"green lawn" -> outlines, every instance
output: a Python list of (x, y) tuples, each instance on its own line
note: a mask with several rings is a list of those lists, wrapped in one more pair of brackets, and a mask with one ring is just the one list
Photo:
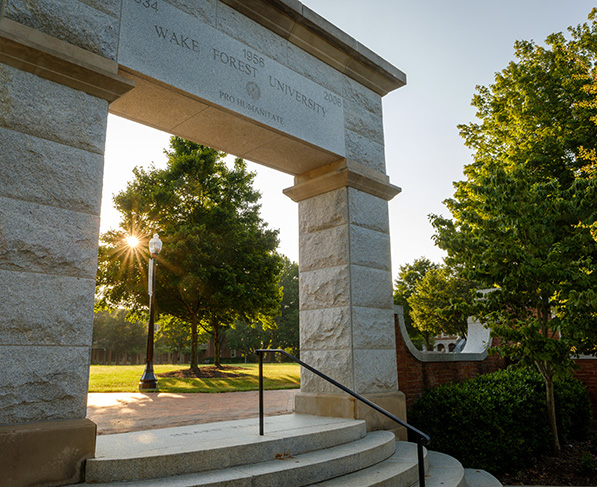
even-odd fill
[[(235, 364), (243, 370), (233, 372), (241, 376), (238, 377), (203, 379), (160, 378), (159, 374), (185, 368), (189, 365), (157, 365), (153, 367), (158, 379), (158, 385), (160, 392), (182, 393), (228, 392), (258, 390), (258, 364)], [(92, 365), (90, 371), (89, 392), (139, 392), (138, 387), (139, 380), (143, 373), (145, 366), (141, 365), (126, 366), (116, 365), (109, 366), (97, 365)], [(300, 372), (298, 364), (277, 363), (273, 364), (264, 364), (264, 389), (279, 389), (298, 388), (300, 384)]]

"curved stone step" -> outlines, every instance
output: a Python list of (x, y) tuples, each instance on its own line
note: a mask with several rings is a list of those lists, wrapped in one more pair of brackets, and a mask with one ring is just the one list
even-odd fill
[(466, 487), (503, 487), (500, 481), (492, 475), (484, 470), (473, 469), (465, 468)]
[[(333, 479), (314, 484), (319, 487), (411, 487), (418, 479), (418, 468), (417, 449), (416, 444), (402, 441), (396, 441), (396, 452), (386, 460), (365, 469)], [(427, 450), (425, 450), (425, 458), (427, 458)]]
[[(453, 457), (439, 452), (429, 451), (427, 455), (428, 461), (428, 468), (426, 472), (426, 487), (466, 487), (465, 471), (461, 463)], [(413, 487), (419, 487), (418, 479), (413, 485)]]
[(204, 472), (157, 479), (104, 483), (86, 483), (95, 487), (117, 486), (128, 487), (241, 487), (252, 487), (256, 485), (261, 487), (298, 486), (308, 485), (365, 468), (382, 461), (393, 455), (395, 448), (395, 439), (394, 434), (386, 431), (375, 431), (361, 439), (329, 448), (293, 456), (284, 456), (274, 460), (247, 465), (243, 465)]
[(363, 438), (366, 434), (366, 427), (363, 421), (315, 416), (293, 414), (266, 418), (264, 436), (258, 436), (258, 419), (251, 419), (101, 436), (97, 438), (96, 457), (86, 462), (86, 481), (96, 483), (166, 477), (256, 463), (291, 455), (295, 455), (339, 445)]

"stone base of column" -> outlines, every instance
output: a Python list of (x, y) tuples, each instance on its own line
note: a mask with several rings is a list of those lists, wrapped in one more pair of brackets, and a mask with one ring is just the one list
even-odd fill
[[(399, 440), (407, 440), (406, 428), (397, 427), (396, 423), (368, 406), (345, 393), (313, 393), (299, 392), (295, 398), (295, 412), (301, 414), (358, 419), (366, 420), (367, 431), (382, 430), (388, 430), (394, 432)], [(406, 422), (406, 402), (404, 393), (398, 391), (389, 393), (371, 394), (363, 394), (364, 397)]]
[(95, 455), (96, 433), (96, 425), (88, 419), (70, 420), (0, 426), (0, 460), (1, 484), (8, 486), (26, 486), (33, 485), (56, 486), (78, 483), (84, 481), (84, 461)]

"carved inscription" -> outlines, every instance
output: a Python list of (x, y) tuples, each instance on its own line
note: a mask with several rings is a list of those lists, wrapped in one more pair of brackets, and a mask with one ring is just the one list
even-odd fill
[(227, 108), (341, 155), (345, 152), (343, 98), (293, 70), (192, 16), (161, 0), (126, 0), (123, 4), (123, 21), (119, 57), (124, 65), (196, 95), (208, 101)]
[(225, 52), (219, 50), (213, 47), (213, 59), (240, 72), (253, 77), (256, 77), (257, 73), (257, 69), (256, 67), (246, 63)]
[(180, 47), (185, 48), (191, 51), (200, 52), (199, 46), (199, 42), (181, 33), (175, 32), (161, 26), (154, 25), (156, 33), (159, 38), (164, 40), (170, 43), (174, 43)]
[(292, 87), (286, 83), (281, 81), (270, 75), (269, 78), (269, 83), (271, 87), (280, 91), (298, 103), (319, 114), (325, 117), (326, 113), (325, 108), (311, 98), (306, 96), (297, 89)]
[(281, 125), (284, 125), (284, 118), (279, 115), (274, 114), (269, 111), (262, 108), (241, 98), (235, 97), (235, 96), (223, 91), (220, 91), (220, 98), (228, 103), (232, 104), (236, 104), (246, 110), (259, 115), (269, 120), (277, 122)]
[(152, 9), (157, 12), (158, 10), (159, 12), (159, 6), (158, 1), (154, 0), (135, 0), (136, 3), (141, 6), (148, 9)]

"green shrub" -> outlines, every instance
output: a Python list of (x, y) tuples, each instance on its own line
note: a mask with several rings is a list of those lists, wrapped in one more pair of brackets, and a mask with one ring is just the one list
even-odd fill
[(595, 474), (597, 471), (597, 456), (589, 452), (584, 452), (581, 460), (578, 474), (589, 476)]
[[(509, 369), (482, 376), (464, 383), (442, 386), (429, 390), (413, 406), (409, 412), (408, 419), (410, 423), (431, 436), (432, 442), (430, 448), (456, 457), (467, 467), (481, 468), (496, 474), (514, 470), (532, 464), (535, 457), (550, 450), (550, 431), (547, 415), (544, 382), (539, 374), (525, 369)], [(556, 404), (561, 440), (585, 439), (591, 420), (591, 407), (587, 391), (578, 380), (570, 377), (557, 382), (555, 386)]]

